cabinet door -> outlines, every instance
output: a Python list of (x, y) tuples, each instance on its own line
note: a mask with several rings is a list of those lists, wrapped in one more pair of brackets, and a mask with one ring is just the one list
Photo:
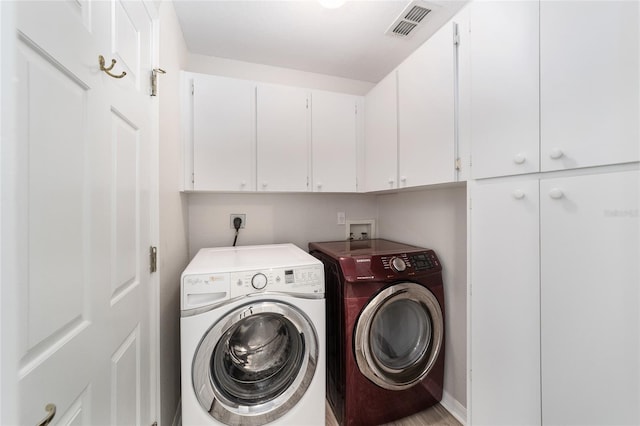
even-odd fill
[(267, 191), (307, 191), (308, 187), (309, 153), (309, 138), (308, 93), (305, 89), (283, 86), (259, 85), (257, 91), (257, 178), (258, 190)]
[(228, 190), (232, 191), (255, 190), (255, 84), (248, 81), (212, 76), (192, 75), (193, 112), (192, 116), (193, 134), (193, 190)]
[(539, 265), (538, 180), (496, 183), (470, 183), (471, 204), (470, 237), (471, 245), (470, 346), (470, 425), (540, 425), (540, 378)]
[(542, 1), (540, 8), (541, 39), (540, 43), (541, 119), (541, 165), (543, 171), (638, 161), (640, 136), (638, 122), (640, 114), (639, 24), (640, 16), (639, 10), (640, 4), (636, 1)]
[(472, 177), (477, 178), (537, 172), (539, 167), (539, 3), (535, 1), (521, 1), (513, 2), (502, 1), (498, 2), (479, 2), (471, 4), (471, 127)]
[(454, 83), (455, 76), (454, 61), (454, 22), (449, 22), (436, 33), (408, 58), (398, 69), (399, 179), (399, 187), (407, 187), (455, 181), (455, 124)]
[(639, 252), (640, 230), (639, 208), (640, 172), (632, 171), (606, 174), (542, 180), (540, 188), (541, 210), (541, 268), (542, 404), (545, 425), (640, 425), (640, 286)]
[(312, 158), (313, 190), (319, 192), (356, 192), (356, 169), (357, 159), (356, 155), (357, 139), (357, 106), (362, 103), (362, 97), (330, 92), (314, 91), (312, 95)]
[(398, 165), (397, 146), (397, 81), (396, 72), (392, 72), (377, 84), (365, 97), (365, 183), (364, 187), (365, 191), (373, 191), (397, 188), (397, 170)]

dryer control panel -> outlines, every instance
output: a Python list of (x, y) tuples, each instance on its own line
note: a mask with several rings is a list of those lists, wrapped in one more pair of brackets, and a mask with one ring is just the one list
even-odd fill
[(434, 251), (428, 250), (427, 251), (396, 253), (386, 255), (356, 256), (349, 258), (342, 258), (341, 262), (345, 276), (348, 280), (363, 281), (369, 281), (381, 279), (393, 279), (410, 278), (415, 275), (441, 271), (441, 265)]

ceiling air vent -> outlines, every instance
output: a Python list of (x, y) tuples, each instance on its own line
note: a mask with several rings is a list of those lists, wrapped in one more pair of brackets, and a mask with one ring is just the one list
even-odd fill
[(386, 32), (386, 34), (402, 38), (407, 38), (431, 11), (431, 9), (419, 4), (421, 2), (415, 1), (409, 4), (402, 12), (399, 17), (395, 20)]

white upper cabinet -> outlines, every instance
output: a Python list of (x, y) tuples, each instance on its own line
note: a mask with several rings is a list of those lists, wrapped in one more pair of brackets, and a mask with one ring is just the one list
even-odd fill
[(364, 191), (376, 191), (397, 188), (398, 170), (398, 149), (397, 145), (398, 137), (397, 114), (397, 75), (395, 71), (388, 75), (365, 95), (365, 178)]
[(193, 190), (212, 191), (251, 191), (255, 189), (255, 84), (249, 81), (213, 76), (188, 74), (186, 91), (190, 89), (193, 98), (191, 127), (193, 144), (192, 159), (193, 169), (192, 180)]
[(639, 41), (640, 2), (635, 1), (593, 1), (567, 2), (541, 1), (540, 6), (541, 154), (542, 171), (639, 161), (640, 74), (639, 63), (640, 46)]
[(633, 162), (640, 160), (640, 127), (637, 120), (640, 115), (640, 33), (640, 4), (635, 1), (524, 1), (520, 2), (479, 2), (471, 4), (471, 125), (473, 177), (480, 178)]
[(456, 179), (455, 162), (455, 81), (456, 77), (454, 32), (457, 26), (454, 22), (449, 22), (421, 46), (406, 60), (398, 67), (398, 133), (399, 179), (398, 188), (448, 182), (452, 182)]
[(477, 178), (539, 172), (539, 3), (535, 1), (474, 2), (470, 7), (471, 21), (471, 127), (472, 177)]
[(363, 97), (324, 91), (312, 91), (312, 157), (313, 191), (320, 192), (356, 192), (356, 187), (358, 123), (359, 112), (363, 110)]
[(310, 131), (309, 104), (309, 92), (305, 89), (287, 86), (267, 85), (259, 84), (257, 91), (257, 186), (259, 191), (308, 191), (310, 153), (309, 146)]

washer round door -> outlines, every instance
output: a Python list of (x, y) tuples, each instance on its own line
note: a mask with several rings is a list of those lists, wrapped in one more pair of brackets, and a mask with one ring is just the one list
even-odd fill
[(431, 371), (442, 349), (444, 328), (442, 311), (436, 297), (426, 288), (418, 284), (406, 282), (393, 285), (382, 290), (365, 305), (356, 323), (354, 334), (354, 348), (357, 364), (360, 372), (377, 385), (390, 390), (399, 390), (406, 389), (418, 383)]
[(215, 419), (228, 425), (241, 424), (261, 425), (273, 421), (288, 412), (299, 400), (308, 388), (315, 372), (318, 359), (318, 338), (311, 321), (306, 315), (291, 305), (282, 302), (265, 300), (241, 306), (229, 312), (208, 330), (196, 350), (192, 368), (192, 377), (195, 394), (202, 407)]

